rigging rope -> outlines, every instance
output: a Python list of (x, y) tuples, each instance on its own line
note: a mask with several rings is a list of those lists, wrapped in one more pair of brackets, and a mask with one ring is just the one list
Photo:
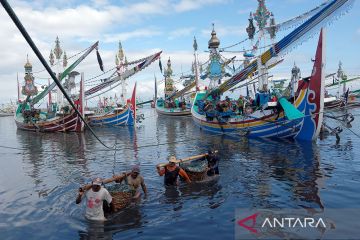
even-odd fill
[[(69, 57), (68, 57), (67, 61), (68, 60), (74, 57), (79, 55), (84, 52), (90, 49), (91, 47), (91, 46), (87, 48)], [(34, 71), (33, 74), (34, 74), (46, 71), (46, 68), (43, 69), (38, 71)], [(63, 60), (58, 59), (56, 63), (53, 63), (55, 64), (51, 66), (54, 66), (61, 62)]]
[[(328, 0), (320, 5), (302, 14), (290, 19), (283, 22), (275, 25), (276, 29), (277, 32), (285, 30), (291, 28), (295, 27), (300, 24), (307, 18), (315, 14), (315, 12), (319, 10), (321, 8), (327, 5), (331, 0)], [(241, 40), (242, 41), (236, 43), (219, 49), (220, 51), (224, 51), (226, 49), (234, 47), (243, 43), (249, 40), (249, 38), (248, 38)], [(259, 31), (256, 31), (255, 35), (259, 33), (261, 31), (257, 30)], [(292, 26), (286, 26), (289, 25), (292, 24)], [(265, 29), (266, 30), (268, 27), (265, 28)]]
[(47, 71), (49, 73), (53, 80), (64, 95), (66, 99), (72, 107), (78, 116), (84, 123), (85, 125), (99, 142), (106, 148), (110, 149), (114, 149), (114, 146), (112, 147), (107, 146), (96, 134), (94, 131), (85, 120), (83, 116), (76, 107), (74, 103), (69, 96), (63, 87), (46, 61), (37, 47), (17, 16), (9, 4), (6, 0), (2, 0), (1, 3), (8, 14), (12, 20), (34, 52)]

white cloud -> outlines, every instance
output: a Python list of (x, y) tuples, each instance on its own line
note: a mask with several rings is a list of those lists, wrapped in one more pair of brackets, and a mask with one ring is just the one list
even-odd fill
[[(246, 36), (246, 27), (244, 26), (223, 26), (219, 24), (215, 24), (215, 31), (217, 35), (217, 36), (220, 40), (221, 43), (221, 38), (227, 36)], [(209, 29), (205, 29), (201, 30), (202, 35), (207, 36), (210, 38), (212, 29), (208, 28)]]
[(254, 10), (255, 9), (248, 8), (246, 9), (240, 9), (237, 13), (241, 15), (244, 14), (245, 14), (249, 15), (251, 11), (252, 13)]
[(185, 37), (190, 35), (194, 33), (195, 29), (194, 27), (189, 27), (185, 28), (182, 28), (176, 29), (170, 32), (169, 35), (168, 39), (170, 40), (175, 39), (181, 37)]
[(103, 37), (103, 41), (107, 43), (114, 42), (118, 42), (119, 40), (124, 41), (126, 41), (132, 38), (150, 38), (154, 36), (160, 35), (163, 33), (160, 31), (155, 29), (151, 29), (148, 28), (144, 29), (139, 29), (129, 32), (124, 32), (116, 34), (105, 34)]
[(221, 4), (225, 3), (227, 1), (221, 0), (181, 0), (180, 2), (174, 5), (174, 8), (176, 12), (182, 12), (189, 11), (193, 10), (198, 9), (206, 5)]
[(109, 5), (109, 4), (108, 0), (91, 0), (92, 4), (96, 7), (102, 7), (108, 5)]

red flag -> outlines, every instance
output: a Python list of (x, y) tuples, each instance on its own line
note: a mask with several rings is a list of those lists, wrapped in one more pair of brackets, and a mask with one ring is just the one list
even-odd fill
[(133, 112), (134, 123), (136, 120), (136, 84), (138, 83), (135, 83), (135, 84), (132, 95), (130, 103), (131, 104), (131, 108)]

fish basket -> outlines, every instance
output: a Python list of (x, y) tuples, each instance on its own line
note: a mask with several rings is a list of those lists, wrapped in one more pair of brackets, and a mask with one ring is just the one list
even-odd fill
[(112, 200), (115, 208), (115, 212), (116, 212), (126, 207), (131, 203), (133, 195), (133, 192), (127, 184), (115, 184), (108, 187), (107, 188), (107, 189), (112, 197), (113, 198)]
[(199, 159), (201, 160), (190, 161), (192, 162), (181, 163), (180, 166), (188, 175), (191, 181), (201, 181), (205, 179), (207, 171), (207, 161), (203, 160), (205, 159)]

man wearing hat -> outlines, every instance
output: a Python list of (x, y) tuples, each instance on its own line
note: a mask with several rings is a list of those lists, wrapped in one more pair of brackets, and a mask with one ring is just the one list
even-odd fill
[(164, 176), (164, 184), (167, 186), (174, 186), (178, 185), (178, 178), (179, 174), (182, 178), (184, 178), (187, 183), (190, 183), (191, 181), (189, 177), (185, 171), (175, 164), (179, 162), (175, 156), (171, 156), (169, 160), (169, 162), (165, 167), (161, 168), (159, 164), (155, 167), (157, 167), (157, 171), (160, 176)]
[(106, 220), (104, 215), (103, 206), (103, 202), (105, 199), (110, 206), (112, 211), (116, 210), (115, 209), (114, 206), (112, 202), (112, 198), (110, 194), (106, 189), (102, 187), (102, 180), (101, 178), (97, 178), (92, 181), (92, 183), (91, 187), (89, 190), (85, 191), (81, 188), (79, 189), (79, 193), (76, 200), (76, 204), (79, 204), (82, 200), (83, 196), (85, 196), (86, 200), (86, 206), (85, 217), (90, 220), (102, 221)]
[(147, 194), (147, 190), (146, 186), (144, 182), (144, 178), (140, 175), (140, 169), (138, 165), (134, 165), (130, 173), (115, 177), (117, 178), (116, 182), (119, 183), (121, 183), (125, 178), (125, 181), (133, 191), (133, 199), (139, 199), (141, 195), (141, 194), (139, 190), (140, 185), (144, 193), (144, 197), (146, 198)]

